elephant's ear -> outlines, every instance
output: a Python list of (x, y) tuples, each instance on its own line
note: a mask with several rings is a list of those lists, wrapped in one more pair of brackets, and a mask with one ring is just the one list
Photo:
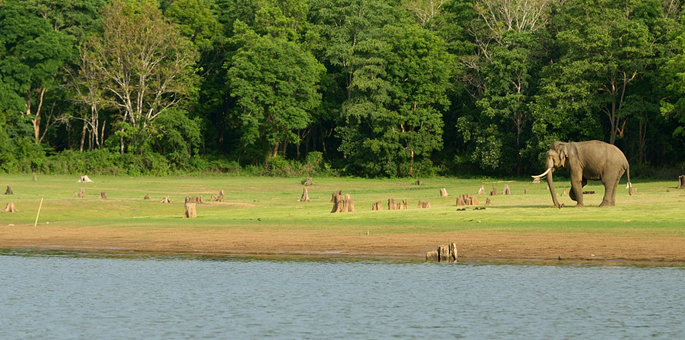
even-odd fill
[(556, 150), (559, 156), (560, 162), (563, 165), (565, 165), (567, 156), (566, 146), (565, 143), (559, 143), (557, 146)]

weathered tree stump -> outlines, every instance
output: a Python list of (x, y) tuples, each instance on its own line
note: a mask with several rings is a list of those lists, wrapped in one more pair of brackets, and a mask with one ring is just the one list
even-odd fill
[(451, 243), (449, 247), (450, 259), (450, 261), (455, 262), (457, 261), (458, 257), (458, 251), (455, 243)]
[(196, 203), (200, 204), (203, 203), (204, 203), (203, 198), (202, 196), (196, 196), (195, 199), (196, 199)]
[(421, 180), (417, 180), (415, 183), (415, 185), (419, 185), (417, 186), (423, 185), (423, 181)]
[(437, 250), (433, 251), (426, 252), (426, 261), (449, 262), (457, 262), (458, 256), (458, 251), (455, 243), (451, 243), (450, 245), (444, 245), (438, 246)]
[(504, 185), (503, 194), (506, 195), (510, 195), (511, 193), (511, 191), (508, 185), (506, 184)]
[(457, 198), (456, 205), (459, 206), (468, 206), (475, 205), (475, 206), (479, 205), (479, 203), (477, 197), (471, 194), (462, 194)]
[(425, 209), (430, 208), (430, 202), (426, 202), (420, 201), (418, 203), (418, 208), (421, 209)]
[(159, 202), (162, 203), (171, 203), (171, 201), (169, 197), (170, 196), (166, 196)]
[(382, 210), (382, 201), (379, 201), (375, 203), (372, 206), (372, 211), (381, 210)]
[(540, 184), (540, 179), (539, 177), (535, 177), (532, 182), (534, 184)]
[(408, 203), (406, 199), (405, 199), (403, 200), (402, 201), (402, 209), (406, 210), (408, 207)]
[(485, 194), (485, 190), (484, 185), (480, 185), (482, 186), (480, 187), (477, 194)]
[(221, 189), (219, 195), (212, 195), (211, 201), (223, 202), (224, 200), (224, 191), (225, 190)]
[[(196, 203), (194, 202), (187, 202), (186, 201), (185, 206), (184, 218), (196, 218), (197, 216), (196, 207)], [(195, 199), (192, 200), (195, 201)]]
[(313, 181), (311, 177), (307, 177), (303, 182), (302, 184), (305, 186), (309, 186), (314, 185)]
[(528, 189), (524, 189), (524, 194), (528, 195), (527, 194), (529, 193), (529, 190)]
[(81, 188), (77, 196), (79, 198), (83, 198), (81, 199), (85, 198), (85, 188)]
[(488, 199), (487, 197), (485, 204), (485, 206), (492, 206), (492, 202), (489, 197)]
[(100, 192), (100, 199), (107, 199), (107, 195), (106, 192)]
[(440, 197), (448, 197), (448, 194), (445, 188), (441, 188), (440, 191)]
[(355, 212), (354, 202), (349, 195), (342, 195), (341, 190), (332, 194), (331, 202), (334, 203), (331, 213), (350, 212)]
[(185, 203), (197, 203), (197, 197), (193, 196), (186, 196), (184, 202)]
[(15, 207), (14, 203), (12, 202), (8, 203), (7, 203), (6, 207), (1, 211), (6, 212), (12, 212), (10, 213), (18, 212), (18, 211)]
[(679, 182), (677, 188), (677, 189), (681, 189), (685, 187), (685, 175), (680, 175), (679, 178)]
[(493, 188), (491, 192), (490, 191), (490, 196), (497, 196), (497, 189), (494, 185)]
[(629, 189), (630, 191), (631, 196), (633, 194), (637, 194), (637, 188), (630, 187), (632, 188)]
[(440, 246), (438, 246), (438, 261), (441, 262), (447, 262), (450, 257), (449, 245), (442, 245)]
[(303, 191), (301, 198), (297, 201), (305, 202), (307, 202), (311, 201), (308, 195), (308, 192), (306, 186), (305, 188), (304, 186)]
[(147, 194), (144, 196), (144, 200), (149, 200), (150, 198), (149, 194)]
[(388, 199), (388, 210), (398, 210), (402, 209), (403, 203), (396, 203), (393, 197), (392, 199)]
[(81, 176), (79, 180), (76, 182), (83, 183), (91, 183), (93, 182), (86, 174), (85, 176)]
[(4, 194), (7, 195), (13, 195), (13, 192), (10, 186), (8, 185), (6, 190)]

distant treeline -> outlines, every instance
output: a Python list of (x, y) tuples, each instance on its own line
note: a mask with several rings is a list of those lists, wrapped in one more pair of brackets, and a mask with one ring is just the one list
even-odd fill
[(353, 176), (522, 175), (540, 172), (544, 153), (554, 141), (603, 140), (621, 147), (638, 175), (656, 175), (656, 169), (682, 169), (685, 165), (685, 32), (680, 0), (158, 0), (0, 0), (0, 172), (77, 172), (143, 174), (216, 171), (282, 175), (318, 172)]

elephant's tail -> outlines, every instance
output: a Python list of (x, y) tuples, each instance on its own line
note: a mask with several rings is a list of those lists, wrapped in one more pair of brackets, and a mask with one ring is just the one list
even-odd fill
[(632, 188), (632, 184), (630, 180), (630, 176), (629, 165), (628, 163), (626, 170), (627, 180), (627, 187), (629, 190), (629, 195), (632, 196), (632, 192), (633, 192)]

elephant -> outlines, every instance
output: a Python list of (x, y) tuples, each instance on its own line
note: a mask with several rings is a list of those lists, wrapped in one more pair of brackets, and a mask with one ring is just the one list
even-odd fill
[(615, 196), (619, 181), (625, 172), (627, 176), (629, 195), (632, 195), (629, 166), (627, 159), (621, 150), (614, 145), (595, 140), (579, 142), (565, 142), (555, 141), (546, 154), (546, 164), (547, 170), (543, 173), (532, 178), (540, 178), (546, 175), (549, 188), (552, 198), (555, 207), (561, 208), (556, 196), (554, 188), (552, 174), (556, 168), (563, 167), (567, 168), (570, 176), (571, 186), (569, 197), (577, 203), (576, 207), (584, 207), (582, 188), (586, 185), (588, 180), (600, 180), (605, 188), (605, 193), (600, 207), (609, 206), (615, 206)]

